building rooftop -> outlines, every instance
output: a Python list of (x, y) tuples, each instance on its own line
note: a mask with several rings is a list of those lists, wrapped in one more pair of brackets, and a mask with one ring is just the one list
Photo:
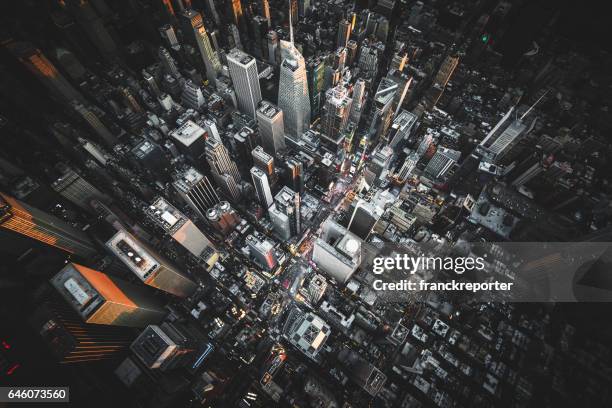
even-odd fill
[(192, 144), (197, 140), (202, 137), (206, 137), (207, 132), (201, 127), (191, 120), (187, 120), (187, 121), (177, 128), (171, 131), (169, 135), (175, 140), (180, 143), (186, 146), (190, 146)]

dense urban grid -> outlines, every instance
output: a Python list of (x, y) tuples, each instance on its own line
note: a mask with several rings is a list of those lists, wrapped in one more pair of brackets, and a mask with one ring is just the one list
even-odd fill
[[(398, 302), (386, 302), (371, 284), (376, 276), (365, 258), (384, 243), (454, 247), (483, 242), (606, 242), (612, 238), (611, 57), (598, 43), (567, 29), (573, 11), (546, 1), (496, 0), (361, 0), (81, 0), (27, 1), (3, 5), (0, 53), (0, 289), (0, 385), (68, 386), (73, 406), (162, 407), (511, 407), (612, 406), (612, 329), (608, 303), (544, 303), (479, 302), (468, 293), (454, 298), (436, 290)], [(566, 261), (560, 252), (530, 265), (554, 267)], [(604, 275), (612, 270), (609, 262), (598, 267)]]

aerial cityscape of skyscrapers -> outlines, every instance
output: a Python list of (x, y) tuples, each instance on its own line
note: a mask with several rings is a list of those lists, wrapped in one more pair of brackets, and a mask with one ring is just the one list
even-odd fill
[[(383, 408), (460, 407), (612, 407), (611, 255), (612, 201), (610, 85), (612, 76), (607, 14), (595, 6), (546, 0), (152, 0), (148, 1), (48, 0), (4, 4), (0, 27), (0, 323), (0, 404), (58, 402), (80, 407), (379, 407)], [(507, 292), (454, 289), (458, 284), (514, 284)], [(483, 261), (483, 270), (451, 270), (442, 261)], [(389, 261), (402, 259), (441, 261), (404, 270)], [(427, 283), (449, 285), (451, 290), (405, 289)]]

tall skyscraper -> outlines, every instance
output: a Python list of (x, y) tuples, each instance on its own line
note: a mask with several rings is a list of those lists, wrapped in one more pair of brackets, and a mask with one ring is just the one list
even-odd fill
[(459, 151), (454, 150), (443, 147), (440, 146), (425, 168), (423, 174), (434, 179), (438, 179), (444, 176), (453, 165), (458, 162), (461, 155)]
[(23, 42), (9, 42), (5, 47), (33, 74), (38, 78), (54, 97), (61, 101), (69, 103), (73, 101), (85, 102), (84, 98), (66, 79), (46, 57), (41, 51), (33, 47), (31, 44)]
[(342, 132), (348, 121), (351, 105), (351, 98), (349, 97), (347, 89), (340, 85), (337, 86), (326, 91), (326, 99), (321, 119), (321, 132), (329, 140), (336, 142), (341, 135)]
[(278, 104), (284, 115), (285, 134), (289, 135), (295, 139), (299, 139), (303, 132), (309, 129), (310, 123), (310, 106), (307, 77), (304, 58), (294, 45), (293, 40), (293, 29), (290, 20), (290, 41), (281, 41), (281, 63), (279, 85)]
[(195, 40), (203, 60), (206, 70), (206, 76), (211, 86), (215, 87), (216, 78), (221, 69), (221, 64), (218, 56), (212, 46), (203, 22), (201, 14), (191, 9), (188, 9), (183, 12), (183, 19), (188, 20), (195, 37)]
[(145, 211), (150, 220), (161, 228), (179, 244), (193, 255), (207, 261), (212, 260), (211, 268), (218, 257), (215, 246), (212, 243), (191, 220), (171, 204), (164, 197), (157, 197)]
[(409, 153), (404, 162), (397, 175), (398, 181), (402, 182), (406, 181), (410, 176), (415, 168), (419, 160), (419, 155), (415, 152)]
[(269, 208), (273, 204), (273, 200), (268, 178), (264, 172), (260, 168), (256, 167), (252, 167), (250, 171), (252, 177), (256, 192), (258, 200), (265, 209)]
[(385, 77), (380, 82), (372, 104), (372, 118), (369, 132), (372, 140), (378, 140), (381, 136), (385, 136), (390, 125), (393, 114), (393, 103), (398, 87), (396, 83)]
[(208, 209), (220, 202), (219, 198), (208, 178), (200, 173), (191, 166), (177, 175), (172, 184), (178, 194), (189, 207), (194, 210), (203, 220)]
[(52, 298), (40, 302), (28, 320), (29, 325), (35, 332), (40, 334), (46, 344), (61, 364), (85, 363), (89, 362), (114, 359), (126, 351), (133, 339), (133, 335), (130, 329), (123, 327), (85, 323), (73, 309), (61, 299)]
[(205, 102), (204, 97), (202, 91), (199, 86), (192, 81), (187, 79), (184, 86), (182, 96), (182, 101), (184, 105), (195, 110), (199, 110)]
[(256, 117), (256, 110), (258, 105), (261, 100), (261, 93), (256, 62), (254, 58), (234, 47), (227, 56), (228, 65), (230, 74), (236, 93), (238, 105), (238, 109), (243, 113), (247, 114), (254, 118)]
[(434, 79), (434, 83), (439, 85), (443, 88), (446, 86), (459, 62), (459, 57), (456, 55), (448, 55), (443, 62)]
[(407, 140), (415, 126), (417, 120), (417, 116), (411, 112), (405, 111), (407, 110), (402, 110), (394, 119), (389, 132), (389, 145), (394, 149), (402, 144), (402, 142)]
[(285, 151), (284, 128), (283, 113), (278, 107), (267, 101), (262, 101), (258, 104), (256, 115), (259, 127), (263, 147), (266, 152), (274, 156), (284, 149)]
[(257, 146), (251, 151), (254, 165), (262, 170), (268, 177), (272, 177), (274, 174), (274, 158), (270, 155), (264, 151), (264, 150), (261, 146)]
[(139, 327), (159, 322), (165, 317), (166, 313), (162, 303), (143, 287), (134, 285), (103, 273), (75, 263), (69, 263), (50, 280), (52, 285), (81, 317), (85, 322), (94, 324)]
[(513, 119), (512, 115), (515, 113), (515, 107), (512, 107), (500, 120), (482, 141), (477, 148), (477, 152), (481, 154), (486, 160), (495, 163), (502, 159), (519, 141), (525, 135), (531, 131), (535, 125), (536, 119), (530, 121), (526, 118), (531, 110), (531, 108), (524, 114), (521, 117)]
[(354, 124), (358, 124), (360, 120), (365, 101), (365, 90), (366, 84), (363, 79), (358, 79), (355, 84), (353, 88), (353, 98), (352, 102), (350, 115), (350, 119)]
[(321, 236), (315, 240), (313, 248), (312, 260), (317, 264), (318, 268), (337, 281), (342, 284), (346, 283), (359, 266), (361, 262), (361, 247), (362, 241), (354, 234), (333, 220), (329, 218), (321, 225)]
[(270, 11), (269, 0), (261, 0), (261, 4), (262, 16), (266, 19), (268, 24), (268, 28), (272, 27), (271, 26), (271, 18)]
[(316, 57), (311, 57), (307, 62), (307, 73), (309, 93), (311, 108), (311, 113), (313, 117), (318, 116), (320, 111), (321, 95), (325, 82), (325, 58), (318, 56)]
[(346, 47), (349, 39), (350, 37), (351, 29), (351, 25), (349, 21), (345, 19), (344, 19), (339, 22), (338, 28), (337, 43), (338, 48), (339, 47)]
[(79, 207), (89, 212), (92, 212), (91, 201), (94, 199), (107, 203), (111, 200), (109, 197), (101, 192), (77, 173), (71, 168), (67, 166), (61, 166), (60, 169), (61, 174), (59, 178), (52, 183), (52, 188), (61, 195), (68, 200)]
[(158, 50), (158, 57), (162, 65), (164, 73), (168, 74), (175, 78), (179, 78), (180, 76), (176, 63), (174, 59), (166, 48), (161, 45)]
[(300, 194), (304, 193), (303, 164), (298, 160), (293, 158), (289, 158), (286, 163), (288, 172), (288, 178), (292, 189)]
[(147, 368), (154, 370), (158, 369), (162, 371), (167, 371), (192, 364), (195, 359), (195, 353), (197, 346), (197, 342), (187, 333), (183, 331), (178, 323), (172, 323), (165, 322), (160, 325), (148, 325), (129, 347), (133, 352)]
[(179, 43), (173, 26), (169, 24), (165, 24), (159, 28), (160, 33), (162, 37), (167, 43), (169, 47), (174, 47), (178, 45), (179, 45)]
[(84, 258), (91, 258), (98, 252), (89, 237), (83, 232), (53, 216), (28, 205), (7, 195), (0, 193), (0, 227), (28, 237), (48, 245), (55, 247)]
[(124, 230), (120, 230), (106, 242), (106, 247), (138, 277), (145, 284), (180, 297), (185, 297), (190, 295), (197, 289), (197, 284), (179, 270), (167, 260), (143, 242), (139, 240)]
[(278, 62), (279, 57), (280, 59), (278, 34), (275, 31), (271, 30), (266, 34), (267, 41), (268, 53), (268, 62), (276, 66)]
[(215, 139), (209, 138), (206, 143), (206, 158), (210, 166), (212, 174), (216, 182), (230, 200), (236, 202), (240, 196), (240, 192), (238, 186), (241, 182), (241, 180), (237, 166), (231, 159), (224, 145)]
[(107, 127), (100, 119), (94, 111), (93, 107), (89, 108), (83, 104), (73, 100), (72, 107), (91, 128), (101, 140), (108, 146), (113, 146), (117, 142), (117, 138), (113, 135)]
[(394, 115), (397, 115), (402, 107), (405, 98), (407, 94), (413, 78), (394, 69), (390, 69), (388, 74), (386, 78), (396, 83), (398, 87), (393, 101), (393, 105)]
[(277, 260), (274, 254), (274, 246), (273, 242), (265, 238), (261, 239), (249, 233), (245, 240), (249, 249), (251, 257), (258, 265), (266, 270), (272, 270), (277, 264)]
[(227, 201), (223, 201), (208, 209), (206, 213), (206, 219), (217, 231), (221, 232), (224, 236), (230, 233), (241, 221), (240, 217), (236, 213), (229, 203)]
[[(274, 213), (280, 213), (286, 217), (282, 217), (282, 222), (275, 224), (275, 228), (278, 228), (278, 232), (285, 236), (287, 232), (289, 233), (289, 236), (295, 236), (301, 232), (301, 221), (300, 198), (300, 194), (285, 186), (283, 187), (274, 198)], [(270, 212), (272, 215), (273, 210), (270, 208)], [(288, 227), (288, 231), (284, 229)]]

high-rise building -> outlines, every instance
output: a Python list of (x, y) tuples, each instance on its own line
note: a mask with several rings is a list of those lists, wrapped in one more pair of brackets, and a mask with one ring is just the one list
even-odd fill
[(311, 57), (307, 62), (307, 74), (309, 94), (311, 109), (311, 113), (313, 117), (318, 116), (320, 111), (321, 95), (325, 82), (325, 59), (319, 56), (315, 57)]
[(383, 147), (379, 149), (373, 154), (372, 158), (368, 164), (367, 169), (368, 171), (373, 173), (377, 178), (383, 178), (390, 166), (394, 156), (394, 152), (392, 148), (385, 144)]
[(358, 79), (355, 84), (353, 88), (353, 96), (351, 108), (350, 117), (351, 122), (358, 125), (360, 120), (362, 111), (364, 107), (365, 99), (365, 92), (366, 84), (363, 79)]
[(443, 62), (434, 79), (434, 83), (439, 85), (443, 88), (446, 86), (459, 62), (459, 57), (456, 55), (448, 55)]
[(81, 103), (75, 101), (72, 103), (72, 107), (91, 128), (100, 139), (108, 146), (112, 146), (116, 143), (117, 139), (103, 123), (95, 112), (93, 107), (87, 107)]
[(256, 167), (252, 167), (250, 172), (252, 177), (256, 192), (258, 200), (265, 209), (269, 208), (273, 204), (273, 200), (268, 178), (264, 172), (260, 168)]
[(438, 179), (444, 176), (459, 159), (461, 155), (461, 152), (443, 147), (439, 146), (436, 152), (425, 168), (423, 174), (434, 179)]
[(257, 133), (251, 128), (245, 126), (233, 135), (233, 146), (236, 153), (236, 160), (237, 164), (241, 170), (250, 169), (254, 163), (251, 154), (253, 149), (257, 144)]
[(146, 367), (152, 370), (170, 371), (170, 370), (191, 365), (195, 359), (195, 353), (197, 346), (197, 342), (177, 323), (164, 322), (160, 326), (156, 325), (149, 325), (143, 331), (134, 341), (130, 347), (132, 351)]
[(184, 86), (182, 96), (182, 101), (184, 105), (195, 110), (199, 110), (205, 102), (203, 94), (201, 88), (192, 81), (190, 80), (186, 80)]
[(361, 241), (358, 237), (336, 222), (329, 218), (322, 225), (322, 229), (320, 237), (315, 240), (312, 258), (313, 262), (317, 263), (318, 268), (334, 279), (338, 282), (343, 284), (347, 282), (359, 266), (361, 262)]
[(221, 64), (218, 56), (212, 46), (203, 22), (201, 14), (191, 9), (188, 9), (183, 12), (183, 18), (188, 21), (194, 36), (197, 45), (203, 60), (206, 70), (206, 76), (210, 85), (214, 87), (216, 83), (216, 78), (221, 69)]
[(230, 74), (236, 93), (238, 105), (238, 109), (243, 113), (247, 114), (254, 118), (256, 117), (256, 110), (258, 105), (261, 100), (261, 92), (259, 83), (256, 59), (236, 48), (233, 48), (227, 56), (228, 65)]
[(357, 54), (358, 46), (357, 42), (354, 40), (349, 40), (346, 47), (347, 49), (347, 60), (346, 62), (348, 67), (352, 66), (356, 59)]
[(408, 61), (407, 53), (402, 51), (394, 53), (390, 67), (392, 69), (394, 69), (400, 72), (402, 72), (404, 68)]
[(149, 73), (146, 69), (143, 69), (142, 72), (143, 79), (145, 80), (149, 89), (153, 94), (154, 97), (159, 97), (162, 93), (156, 80), (154, 76)]
[(383, 213), (382, 209), (376, 205), (361, 199), (359, 199), (352, 202), (351, 207), (351, 216), (347, 227), (349, 231), (364, 240), (366, 240), (374, 226)]
[(289, 0), (289, 6), (290, 24), (291, 22), (292, 21), (298, 21), (299, 12), (298, 1), (299, 0)]
[(288, 173), (288, 181), (290, 185), (292, 190), (298, 192), (299, 194), (303, 194), (304, 190), (303, 170), (303, 166), (302, 162), (293, 158), (289, 158), (286, 162)]
[(206, 219), (214, 228), (225, 236), (235, 228), (241, 221), (240, 217), (235, 212), (227, 201), (223, 201), (208, 209), (206, 213)]
[(272, 27), (271, 26), (271, 18), (270, 11), (269, 0), (261, 0), (261, 6), (262, 16), (267, 20), (268, 28)]
[(274, 174), (274, 158), (270, 155), (264, 151), (264, 149), (260, 146), (256, 146), (252, 151), (252, 156), (254, 165), (262, 170), (270, 179)]
[[(279, 50), (279, 42), (278, 35), (275, 31), (271, 30), (266, 34), (268, 53), (268, 61), (270, 64), (277, 65), (279, 62), (280, 55)], [(263, 0), (266, 1), (268, 0)]]
[(11, 41), (5, 46), (31, 73), (35, 75), (50, 92), (53, 96), (61, 101), (70, 103), (74, 101), (84, 102), (84, 98), (66, 79), (57, 69), (45, 56), (41, 51), (33, 47), (31, 44), (23, 42), (15, 42)]
[(139, 240), (124, 230), (120, 230), (106, 242), (106, 247), (138, 277), (145, 284), (175, 295), (181, 297), (185, 297), (190, 295), (197, 289), (197, 284), (180, 271), (166, 259), (159, 254), (143, 242)]
[(266, 36), (269, 28), (267, 20), (263, 16), (256, 15), (250, 20), (253, 34), (252, 43), (252, 47), (253, 53), (257, 58), (264, 59), (267, 57), (267, 40)]
[(300, 194), (286, 186), (282, 186), (284, 187), (275, 195), (273, 208), (270, 209), (270, 215), (274, 212), (274, 216), (270, 217), (277, 217), (278, 224), (275, 223), (275, 227), (281, 236), (294, 236), (301, 232), (301, 221), (300, 198)]
[(85, 323), (75, 311), (61, 299), (52, 299), (41, 301), (28, 320), (29, 325), (35, 332), (39, 333), (48, 347), (61, 364), (85, 363), (89, 362), (114, 359), (123, 353), (129, 346), (133, 338), (131, 330), (124, 327)]
[(395, 148), (401, 145), (402, 142), (408, 139), (412, 131), (415, 126), (417, 119), (416, 115), (406, 110), (402, 110), (395, 118), (391, 126), (389, 134), (389, 143), (390, 147)]
[(280, 70), (278, 104), (283, 113), (284, 117), (285, 133), (298, 140), (303, 132), (309, 129), (310, 123), (310, 104), (306, 71), (304, 58), (295, 46), (293, 42), (293, 29), (290, 20), (290, 41), (281, 41), (281, 66)]
[(242, 182), (236, 164), (231, 159), (224, 145), (215, 139), (209, 138), (206, 143), (206, 158), (210, 166), (212, 175), (216, 182), (230, 200), (236, 202), (240, 197), (240, 192), (237, 186)]
[(337, 47), (346, 47), (349, 39), (350, 37), (351, 29), (351, 25), (349, 21), (345, 19), (344, 19), (339, 22), (338, 28), (337, 43)]
[(238, 27), (234, 24), (230, 24), (228, 30), (230, 34), (230, 37), (233, 41), (233, 48), (238, 48), (236, 49), (242, 50), (244, 49), (240, 38), (240, 33)]
[(206, 148), (206, 141), (211, 139), (203, 128), (191, 120), (187, 120), (177, 128), (169, 132), (168, 136), (176, 145), (181, 152), (190, 158), (196, 163), (204, 156)]
[(393, 114), (393, 103), (398, 87), (396, 83), (385, 77), (380, 80), (380, 82), (372, 104), (372, 118), (369, 133), (372, 139), (377, 141), (380, 137), (385, 136), (390, 125)]
[(283, 112), (278, 107), (267, 101), (261, 101), (257, 108), (256, 114), (263, 148), (269, 154), (275, 156), (281, 151), (285, 150)]
[(327, 282), (323, 276), (317, 273), (310, 279), (307, 289), (308, 297), (309, 302), (313, 305), (317, 305), (324, 295), (326, 290), (328, 286)]
[(540, 146), (536, 146), (535, 151), (525, 158), (520, 161), (516, 167), (507, 174), (507, 179), (511, 180), (511, 184), (514, 186), (519, 187), (525, 184), (540, 174), (545, 171), (544, 164), (544, 157), (542, 149)]
[(419, 155), (415, 152), (409, 153), (399, 171), (397, 174), (397, 177), (400, 182), (404, 182), (412, 173), (416, 167), (419, 160)]
[(377, 47), (369, 41), (365, 40), (361, 46), (358, 63), (361, 72), (361, 76), (366, 79), (373, 80), (376, 76), (378, 71), (379, 57), (379, 52)]
[(494, 163), (499, 161), (519, 142), (521, 138), (532, 130), (535, 125), (536, 119), (533, 119), (530, 123), (526, 118), (527, 112), (520, 117), (513, 119), (514, 107), (512, 107), (502, 118), (496, 125), (487, 135), (482, 141), (477, 148), (477, 152), (481, 154), (486, 160)]
[(69, 201), (81, 208), (89, 212), (92, 212), (91, 201), (94, 199), (107, 203), (111, 200), (109, 197), (101, 192), (71, 168), (67, 166), (61, 166), (60, 169), (61, 174), (59, 178), (54, 181), (51, 185), (53, 189)]
[(173, 26), (169, 24), (165, 24), (159, 28), (160, 33), (162, 37), (167, 43), (169, 47), (174, 47), (178, 45), (179, 45), (179, 43)]
[(220, 202), (219, 198), (208, 178), (200, 173), (191, 166), (177, 175), (172, 184), (178, 194), (189, 207), (193, 210), (203, 219), (204, 219), (208, 209)]
[(216, 249), (209, 239), (198, 228), (194, 223), (165, 199), (159, 196), (146, 210), (149, 219), (161, 228), (179, 244), (193, 255), (209, 262), (211, 269), (218, 257)]
[(83, 232), (53, 216), (28, 205), (7, 195), (0, 193), (0, 228), (6, 229), (38, 241), (84, 258), (91, 258), (98, 252), (90, 238)]
[(144, 288), (75, 263), (69, 263), (51, 279), (51, 284), (64, 298), (86, 323), (135, 327), (142, 327), (159, 322), (165, 317), (166, 313), (162, 303)]
[(249, 250), (252, 259), (261, 267), (269, 271), (273, 269), (277, 264), (277, 260), (274, 251), (274, 246), (273, 242), (265, 238), (259, 238), (251, 234), (246, 237), (245, 241)]
[(413, 78), (394, 69), (391, 69), (388, 74), (386, 78), (391, 81), (396, 83), (398, 87), (393, 101), (393, 105), (394, 115), (397, 115), (402, 107), (405, 98), (407, 94)]
[(170, 75), (174, 78), (179, 78), (180, 74), (178, 68), (174, 59), (166, 48), (161, 45), (158, 50), (158, 57), (162, 65), (164, 73)]
[(348, 121), (352, 101), (348, 94), (347, 89), (340, 85), (326, 91), (326, 99), (321, 119), (321, 132), (324, 137), (333, 143), (338, 146), (344, 129)]
[(331, 333), (330, 327), (323, 319), (311, 312), (305, 313), (295, 305), (288, 313), (287, 318), (283, 326), (283, 334), (288, 341), (297, 349), (312, 360), (317, 361), (319, 353), (324, 347), (325, 342)]

